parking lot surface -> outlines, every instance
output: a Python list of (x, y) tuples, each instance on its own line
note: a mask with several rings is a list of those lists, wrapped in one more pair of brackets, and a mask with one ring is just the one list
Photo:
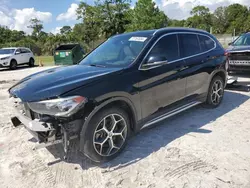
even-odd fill
[[(12, 108), (8, 101), (8, 88), (27, 75), (49, 68), (36, 68), (20, 68), (14, 71), (4, 70), (0, 70), (0, 187), (5, 188), (19, 188), (34, 187), (45, 188), (49, 187), (62, 188), (71, 188), (94, 187), (98, 188), (107, 187), (140, 187), (151, 188), (155, 187), (188, 188), (250, 188), (250, 92), (239, 87), (230, 90), (226, 90), (223, 102), (219, 108), (215, 109), (206, 109), (201, 106), (198, 106), (160, 123), (153, 128), (145, 130), (130, 139), (128, 146), (125, 150), (119, 157), (108, 163), (98, 166), (92, 163), (83, 156), (79, 156), (75, 150), (71, 151), (68, 161), (61, 161), (62, 149), (60, 146), (54, 146), (33, 151), (32, 149), (35, 145), (31, 135), (21, 126), (15, 129), (10, 122), (10, 118), (13, 113)], [(241, 83), (246, 85), (250, 79), (241, 79)], [(72, 143), (73, 147), (76, 147), (76, 143)]]

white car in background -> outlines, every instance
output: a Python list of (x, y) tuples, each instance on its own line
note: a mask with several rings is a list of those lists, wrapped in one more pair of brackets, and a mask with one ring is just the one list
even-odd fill
[(33, 53), (30, 49), (21, 47), (19, 48), (4, 48), (0, 49), (0, 68), (8, 67), (13, 70), (14, 69), (16, 69), (18, 65), (22, 65), (27, 64), (31, 67), (33, 67), (35, 62), (35, 59)]

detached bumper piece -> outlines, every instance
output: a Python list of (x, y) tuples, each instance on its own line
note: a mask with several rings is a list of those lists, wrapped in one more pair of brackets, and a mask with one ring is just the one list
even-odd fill
[(13, 117), (12, 116), (11, 121), (14, 127), (16, 127), (22, 124), (22, 123), (17, 117)]
[(233, 84), (237, 82), (238, 78), (237, 76), (228, 76), (227, 80), (227, 84)]

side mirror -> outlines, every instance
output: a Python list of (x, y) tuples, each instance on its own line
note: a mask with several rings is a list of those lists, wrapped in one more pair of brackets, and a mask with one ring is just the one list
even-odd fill
[(229, 45), (229, 46), (233, 44), (233, 42), (231, 42), (227, 44)]
[(146, 63), (142, 65), (142, 68), (151, 68), (158, 67), (164, 65), (168, 63), (166, 58), (162, 56), (149, 56), (149, 57), (146, 62)]
[(15, 56), (16, 55), (20, 54), (20, 52), (15, 52)]

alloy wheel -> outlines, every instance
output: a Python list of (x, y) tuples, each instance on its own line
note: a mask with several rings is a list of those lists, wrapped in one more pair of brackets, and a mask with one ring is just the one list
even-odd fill
[(126, 140), (127, 134), (127, 125), (125, 120), (121, 115), (115, 114), (110, 114), (102, 119), (99, 123), (94, 133), (93, 139), (93, 143), (95, 151), (100, 155), (103, 156), (111, 156), (118, 152), (124, 144)]
[(213, 85), (212, 87), (211, 100), (214, 105), (215, 105), (219, 104), (223, 96), (223, 91), (224, 93), (223, 86), (224, 88), (222, 81), (220, 80), (216, 80)]

